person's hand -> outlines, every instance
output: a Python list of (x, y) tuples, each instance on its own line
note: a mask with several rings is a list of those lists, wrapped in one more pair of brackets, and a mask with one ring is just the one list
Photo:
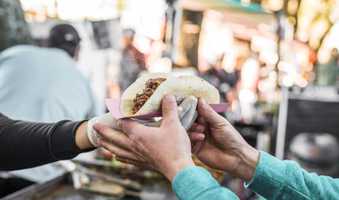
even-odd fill
[(93, 126), (98, 123), (99, 123), (108, 127), (116, 131), (117, 132), (119, 132), (119, 128), (117, 126), (117, 120), (113, 117), (111, 113), (106, 113), (106, 114), (93, 118), (87, 122), (87, 135), (88, 139), (92, 145), (92, 146), (97, 147), (99, 146), (98, 142), (100, 138), (100, 136)]
[(176, 101), (173, 96), (167, 96), (163, 99), (162, 106), (162, 110), (163, 118), (160, 127), (149, 127), (135, 121), (129, 120), (125, 120), (119, 121), (118, 126), (126, 135), (115, 133), (113, 130), (99, 124), (95, 125), (95, 127), (102, 138), (99, 142), (99, 144), (117, 156), (118, 160), (138, 165), (143, 164), (148, 165), (162, 173), (171, 181), (177, 173), (186, 167), (194, 165), (191, 155), (191, 144), (186, 131), (179, 120)]
[[(94, 124), (99, 123), (107, 126), (113, 129), (117, 130), (117, 121), (110, 113), (106, 113), (106, 114), (96, 117), (93, 118), (86, 122), (81, 123), (78, 127), (75, 134), (75, 142), (79, 149), (83, 150), (90, 149), (96, 147), (98, 147), (98, 141), (100, 138), (100, 136), (94, 128)], [(110, 155), (105, 155), (108, 156)]]
[[(193, 125), (190, 131), (190, 135), (193, 145), (193, 151), (201, 161), (210, 167), (213, 168), (225, 171), (231, 174), (247, 181), (251, 179), (254, 174), (257, 162), (259, 158), (259, 153), (247, 143), (228, 121), (214, 111), (203, 99), (199, 99), (198, 108), (199, 117), (198, 122)], [(201, 138), (201, 133), (204, 133), (206, 137), (202, 142)]]

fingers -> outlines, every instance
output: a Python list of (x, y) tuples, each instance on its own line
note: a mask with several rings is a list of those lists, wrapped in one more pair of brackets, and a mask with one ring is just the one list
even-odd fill
[(204, 142), (200, 141), (201, 142), (198, 142), (194, 144), (192, 149), (192, 153), (195, 154), (199, 153), (202, 148), (203, 148)]
[(206, 140), (206, 135), (204, 133), (198, 132), (192, 132), (189, 134), (190, 138), (190, 139), (193, 145), (192, 148), (192, 152), (193, 154), (197, 154), (202, 148), (204, 143), (205, 138)]
[(208, 123), (213, 126), (214, 125), (226, 124), (227, 122), (224, 118), (214, 111), (211, 106), (206, 103), (206, 101), (200, 98), (199, 100), (198, 107), (198, 111), (200, 116)]
[(103, 148), (100, 148), (99, 151), (100, 155), (104, 157), (104, 158), (109, 160), (113, 158), (114, 157), (113, 154), (109, 151)]
[(112, 143), (113, 144), (125, 149), (129, 149), (131, 147), (131, 143), (129, 139), (126, 135), (121, 132), (110, 128), (104, 125), (100, 124), (95, 124), (94, 127), (98, 133), (103, 139)]
[(103, 115), (99, 117), (98, 117), (96, 122), (102, 124), (103, 124), (109, 127), (114, 129), (118, 129), (117, 124), (117, 120), (113, 117), (111, 113), (107, 113)]
[(207, 125), (207, 124), (204, 118), (199, 116), (197, 120), (198, 123), (202, 125)]
[(204, 141), (206, 137), (204, 133), (198, 132), (192, 132), (189, 134), (190, 138), (190, 139), (192, 142), (193, 143), (197, 142)]
[(148, 164), (148, 163), (137, 160), (134, 160), (122, 157), (117, 156), (115, 159), (123, 163), (131, 164), (132, 165), (140, 167), (138, 168), (149, 169), (153, 169), (153, 167), (150, 167), (152, 166)]
[(189, 131), (192, 132), (204, 133), (206, 129), (206, 126), (202, 125), (198, 123), (194, 123), (191, 127)]
[(166, 95), (163, 99), (162, 102), (162, 107), (163, 123), (165, 123), (165, 124), (169, 122), (171, 123), (175, 122), (179, 123), (179, 119), (177, 109), (177, 104), (175, 99), (174, 96), (170, 95)]
[(153, 127), (148, 127), (143, 125), (143, 124), (136, 122), (138, 121), (128, 120), (119, 120), (117, 124), (120, 129), (129, 137), (141, 134), (148, 134), (151, 128)]
[(104, 140), (100, 140), (100, 146), (101, 146), (115, 155), (120, 157), (127, 158), (133, 160), (143, 160), (140, 158), (136, 155), (130, 151), (128, 151), (112, 144)]

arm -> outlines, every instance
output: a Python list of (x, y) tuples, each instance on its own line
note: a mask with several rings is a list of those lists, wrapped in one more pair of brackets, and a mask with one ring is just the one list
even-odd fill
[(282, 161), (266, 153), (261, 152), (259, 162), (252, 181), (247, 184), (248, 187), (259, 194), (268, 199), (274, 200), (283, 199), (303, 200), (314, 199), (337, 199), (339, 195), (339, 179), (335, 179), (325, 176), (319, 176), (313, 173), (307, 172), (296, 163), (291, 161)]
[(250, 146), (232, 126), (232, 125), (212, 110), (204, 101), (200, 101), (198, 108), (199, 115), (203, 119), (197, 124), (192, 127), (191, 140), (193, 140), (195, 133), (205, 132), (211, 139), (193, 143), (197, 157), (209, 167), (225, 171), (248, 182), (247, 186), (254, 191), (261, 195), (265, 198), (273, 200), (285, 200), (336, 199), (339, 194), (339, 180), (333, 179), (329, 177), (321, 176), (307, 172), (301, 168), (295, 162), (287, 161), (282, 161), (271, 156), (263, 152), (259, 152)]
[(211, 176), (209, 172), (202, 168), (198, 167), (188, 167), (177, 174), (174, 179), (172, 183), (173, 189), (177, 196), (181, 200), (207, 200), (205, 199), (212, 200), (240, 200), (234, 193), (227, 189), (220, 186), (218, 182)]
[(73, 158), (81, 152), (91, 147), (86, 135), (86, 123), (78, 122), (62, 121), (54, 124), (50, 123), (35, 123), (11, 120), (0, 113), (0, 170), (8, 170), (28, 168), (60, 160), (69, 159)]

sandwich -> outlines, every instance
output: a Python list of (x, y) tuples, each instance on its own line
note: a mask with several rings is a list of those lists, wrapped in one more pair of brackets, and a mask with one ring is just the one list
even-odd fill
[[(220, 96), (218, 90), (208, 82), (196, 76), (175, 76), (171, 74), (157, 73), (151, 73), (142, 76), (127, 88), (122, 95), (120, 103), (120, 110), (124, 117), (129, 117), (145, 115), (149, 113), (160, 111), (161, 101), (164, 96), (168, 94), (174, 95), (178, 101), (178, 105), (182, 99), (186, 97), (193, 96), (199, 98), (204, 98), (205, 101), (210, 104), (220, 104)], [(209, 168), (201, 162), (195, 157), (192, 158), (197, 164), (206, 168), (211, 172), (214, 177), (221, 181), (223, 176), (223, 172)]]
[(220, 98), (218, 90), (213, 86), (206, 81), (196, 76), (173, 76), (172, 74), (158, 73), (151, 73), (142, 76), (138, 79), (124, 91), (121, 98), (120, 109), (124, 117), (136, 116), (158, 111), (160, 108), (162, 98), (167, 94), (171, 94), (175, 96), (178, 100), (190, 96), (200, 97), (205, 99), (207, 103), (212, 104), (217, 104), (220, 102)]

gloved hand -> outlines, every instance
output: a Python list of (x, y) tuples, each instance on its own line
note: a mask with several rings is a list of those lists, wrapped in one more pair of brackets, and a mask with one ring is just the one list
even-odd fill
[(110, 128), (114, 130), (119, 131), (117, 125), (117, 119), (114, 118), (111, 113), (107, 113), (103, 115), (93, 118), (92, 119), (88, 121), (87, 128), (87, 136), (90, 142), (94, 147), (98, 147), (99, 146), (98, 141), (100, 138), (100, 136), (94, 128), (95, 123), (99, 123), (109, 127)]

